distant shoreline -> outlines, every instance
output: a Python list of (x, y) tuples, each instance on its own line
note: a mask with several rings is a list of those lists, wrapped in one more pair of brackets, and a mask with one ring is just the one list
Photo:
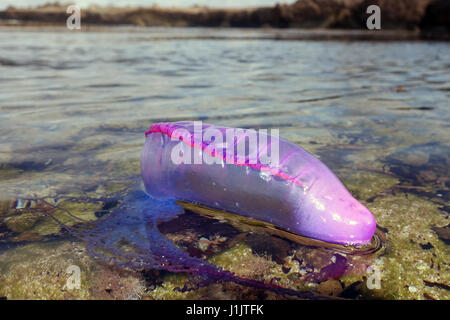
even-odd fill
[[(395, 30), (379, 30), (375, 31), (363, 30), (335, 29), (302, 29), (298, 28), (292, 29), (256, 28), (186, 27), (145, 27), (130, 25), (90, 25), (84, 24), (80, 30), (74, 31), (70, 31), (64, 26), (52, 24), (38, 23), (21, 24), (9, 25), (0, 23), (0, 31), (15, 32), (72, 32), (119, 33), (123, 32), (128, 33), (142, 33), (154, 40), (239, 40), (247, 41), (254, 40), (266, 40), (289, 41), (303, 40), (310, 41), (422, 41), (431, 39), (424, 39), (419, 32), (415, 31)], [(445, 41), (449, 41), (447, 39), (437, 38), (432, 40)]]
[[(348, 29), (350, 38), (354, 30), (361, 32), (353, 37), (367, 39), (394, 38), (405, 39), (450, 39), (450, 3), (445, 0), (340, 0), (300, 0), (291, 5), (283, 4), (270, 7), (235, 9), (213, 9), (205, 7), (178, 8), (161, 8), (157, 6), (142, 8), (92, 7), (81, 11), (81, 20), (85, 28), (91, 26), (115, 26), (120, 25), (166, 27), (202, 27), (225, 28), (251, 28), (334, 29)], [(9, 8), (0, 12), (0, 26), (64, 26), (69, 15), (66, 11), (68, 5), (53, 4), (34, 8)], [(377, 2), (382, 11), (382, 30), (367, 30), (366, 21), (368, 15), (366, 11), (367, 6)], [(337, 38), (344, 36), (338, 33)]]

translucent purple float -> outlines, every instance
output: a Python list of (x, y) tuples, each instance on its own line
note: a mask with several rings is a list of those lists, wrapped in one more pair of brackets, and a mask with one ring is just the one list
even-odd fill
[[(376, 229), (376, 221), (370, 211), (353, 197), (335, 175), (322, 162), (300, 147), (285, 140), (263, 134), (257, 136), (257, 147), (252, 149), (250, 143), (242, 148), (243, 154), (238, 152), (239, 143), (247, 141), (251, 131), (239, 129), (231, 141), (227, 141), (226, 134), (233, 129), (192, 122), (154, 123), (146, 133), (146, 140), (141, 156), (141, 172), (147, 193), (156, 198), (171, 198), (237, 214), (249, 218), (269, 223), (275, 226), (302, 236), (327, 242), (346, 245), (361, 245), (370, 242)], [(279, 152), (278, 161), (266, 164), (261, 160), (273, 158), (270, 152)]]

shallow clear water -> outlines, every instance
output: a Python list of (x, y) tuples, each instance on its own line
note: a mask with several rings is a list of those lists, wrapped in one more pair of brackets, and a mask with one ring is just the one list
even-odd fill
[[(385, 207), (383, 212), (377, 212), (378, 196), (397, 196), (399, 192), (409, 193), (437, 208), (436, 226), (443, 227), (448, 219), (450, 144), (449, 132), (450, 62), (450, 42), (277, 41), (271, 33), (253, 30), (157, 29), (120, 28), (87, 32), (70, 32), (58, 29), (39, 32), (16, 28), (1, 28), (0, 33), (0, 200), (6, 203), (24, 196), (50, 196), (87, 192), (104, 193), (109, 182), (119, 179), (126, 181), (139, 174), (139, 158), (145, 131), (152, 123), (161, 121), (198, 120), (227, 126), (253, 128), (280, 128), (280, 136), (300, 145), (317, 156), (336, 172), (357, 198), (367, 204), (384, 226), (391, 223)], [(4, 226), (2, 242), (8, 243), (12, 241)], [(402, 227), (416, 228), (405, 216)]]

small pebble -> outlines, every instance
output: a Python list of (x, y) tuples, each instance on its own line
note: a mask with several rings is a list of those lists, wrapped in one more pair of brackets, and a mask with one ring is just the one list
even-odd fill
[(414, 286), (409, 286), (408, 288), (411, 293), (414, 293), (418, 291), (418, 289)]

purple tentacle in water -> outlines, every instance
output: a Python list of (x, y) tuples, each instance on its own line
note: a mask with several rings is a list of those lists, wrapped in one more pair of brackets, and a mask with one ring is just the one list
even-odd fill
[[(283, 294), (293, 295), (304, 298), (320, 298), (309, 292), (299, 291), (240, 277), (231, 272), (211, 264), (200, 258), (190, 256), (186, 251), (178, 247), (158, 230), (158, 224), (172, 219), (184, 212), (182, 207), (178, 205), (172, 200), (157, 200), (140, 191), (131, 191), (119, 206), (109, 214), (95, 222), (90, 229), (79, 234), (87, 243), (88, 252), (96, 257), (119, 266), (140, 270), (145, 269), (155, 269), (187, 273), (197, 278), (194, 288), (200, 287), (216, 281), (229, 281), (247, 286), (274, 291)], [(187, 286), (180, 291), (189, 290)]]

